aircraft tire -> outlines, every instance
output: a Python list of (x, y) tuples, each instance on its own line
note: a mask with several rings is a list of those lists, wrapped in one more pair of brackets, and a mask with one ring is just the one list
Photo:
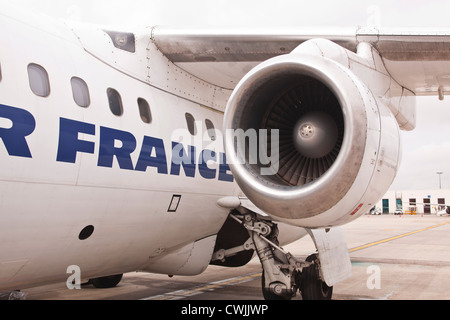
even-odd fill
[[(331, 300), (333, 288), (332, 286), (330, 287), (324, 282), (319, 278), (319, 272), (317, 263), (303, 269), (302, 274), (301, 288), (301, 292), (303, 300)], [(316, 254), (314, 254), (309, 256), (306, 260), (307, 262), (311, 262), (318, 259)]]

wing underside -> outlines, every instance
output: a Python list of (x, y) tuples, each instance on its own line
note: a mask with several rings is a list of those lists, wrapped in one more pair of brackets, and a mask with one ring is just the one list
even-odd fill
[(181, 68), (206, 81), (224, 88), (233, 89), (238, 82), (248, 71), (259, 63), (273, 57), (289, 53), (299, 45), (308, 40), (318, 38), (324, 38), (332, 41), (351, 51), (355, 52), (359, 43), (364, 42), (369, 43), (378, 50), (384, 61), (386, 68), (394, 79), (404, 87), (418, 95), (442, 95), (446, 92), (450, 92), (450, 30), (439, 31), (415, 30), (382, 30), (373, 28), (318, 30), (253, 30), (231, 29), (194, 29), (190, 30), (156, 26), (153, 30), (152, 39), (161, 52), (170, 60)]

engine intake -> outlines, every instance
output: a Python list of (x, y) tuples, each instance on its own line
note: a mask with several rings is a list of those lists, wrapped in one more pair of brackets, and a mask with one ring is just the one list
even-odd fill
[[(380, 180), (374, 177), (374, 173), (391, 183), (395, 175), (399, 158), (398, 151), (380, 149), (380, 142), (390, 143), (399, 140), (398, 127), (395, 120), (383, 104), (381, 112), (379, 104), (365, 84), (348, 69), (333, 60), (319, 56), (298, 53), (273, 58), (261, 64), (247, 74), (236, 87), (230, 98), (225, 112), (224, 127), (226, 131), (242, 129), (242, 131), (268, 129), (267, 150), (273, 150), (272, 131), (278, 129), (278, 161), (272, 161), (271, 167), (275, 169), (272, 175), (261, 174), (262, 169), (267, 167), (266, 161), (252, 159), (249, 152), (249, 140), (235, 139), (226, 134), (225, 143), (227, 158), (236, 181), (247, 196), (254, 204), (275, 218), (302, 226), (327, 226), (344, 223), (344, 216), (355, 215), (355, 208), (362, 209), (360, 204), (371, 205), (383, 194), (373, 194), (368, 183)], [(379, 160), (387, 161), (393, 170), (376, 169)], [(381, 122), (390, 136), (382, 139)], [(258, 148), (265, 135), (259, 134)]]
[(340, 151), (344, 134), (344, 125), (342, 112), (334, 93), (320, 82), (310, 77), (290, 77), (285, 80), (287, 84), (295, 82), (273, 99), (261, 119), (259, 127), (263, 129), (279, 129), (279, 169), (276, 175), (285, 183), (292, 186), (301, 186), (318, 179), (328, 170), (335, 161)]

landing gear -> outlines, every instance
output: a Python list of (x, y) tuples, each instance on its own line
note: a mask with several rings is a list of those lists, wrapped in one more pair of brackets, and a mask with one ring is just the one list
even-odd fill
[(262, 290), (263, 296), (265, 300), (291, 300), (294, 295), (290, 294), (283, 294), (285, 295), (280, 294), (276, 294), (270, 287), (266, 287), (265, 274), (264, 270), (263, 269), (261, 281), (262, 286)]
[[(289, 253), (283, 250), (278, 244), (278, 229), (276, 224), (269, 220), (262, 219), (253, 213), (248, 213), (243, 215), (231, 214), (230, 217), (242, 224), (249, 233), (250, 237), (246, 243), (245, 250), (254, 249), (259, 257), (263, 269), (262, 278), (262, 291), (263, 295), (266, 300), (291, 300), (299, 290), (304, 300), (319, 299), (331, 299), (332, 291), (332, 287), (328, 287), (324, 281), (322, 281), (319, 267), (320, 263), (317, 255), (311, 255), (305, 261), (301, 261), (295, 258)], [(228, 255), (222, 252), (221, 258), (223, 259)], [(228, 250), (235, 254), (236, 250)]]
[(308, 267), (302, 269), (300, 288), (302, 295), (303, 300), (330, 300), (332, 296), (333, 287), (329, 287), (325, 282), (321, 280), (320, 276), (319, 265), (318, 255), (314, 254), (309, 256), (306, 260), (308, 262), (313, 262), (313, 264)]

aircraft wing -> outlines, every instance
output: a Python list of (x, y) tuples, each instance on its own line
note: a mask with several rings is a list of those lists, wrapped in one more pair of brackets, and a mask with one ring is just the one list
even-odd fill
[(183, 29), (157, 26), (153, 29), (152, 38), (159, 49), (167, 58), (183, 69), (204, 80), (227, 89), (233, 89), (239, 80), (253, 67), (259, 63), (275, 56), (289, 53), (299, 45), (308, 40), (316, 38), (322, 38), (330, 40), (355, 53), (359, 43), (368, 42), (378, 50), (389, 73), (400, 85), (418, 95), (439, 95), (442, 99), (445, 92), (450, 92), (450, 29), (438, 31), (419, 29), (394, 29), (360, 28), (356, 29), (340, 28), (325, 30), (316, 29), (288, 30), (272, 29), (268, 30), (228, 29)]

